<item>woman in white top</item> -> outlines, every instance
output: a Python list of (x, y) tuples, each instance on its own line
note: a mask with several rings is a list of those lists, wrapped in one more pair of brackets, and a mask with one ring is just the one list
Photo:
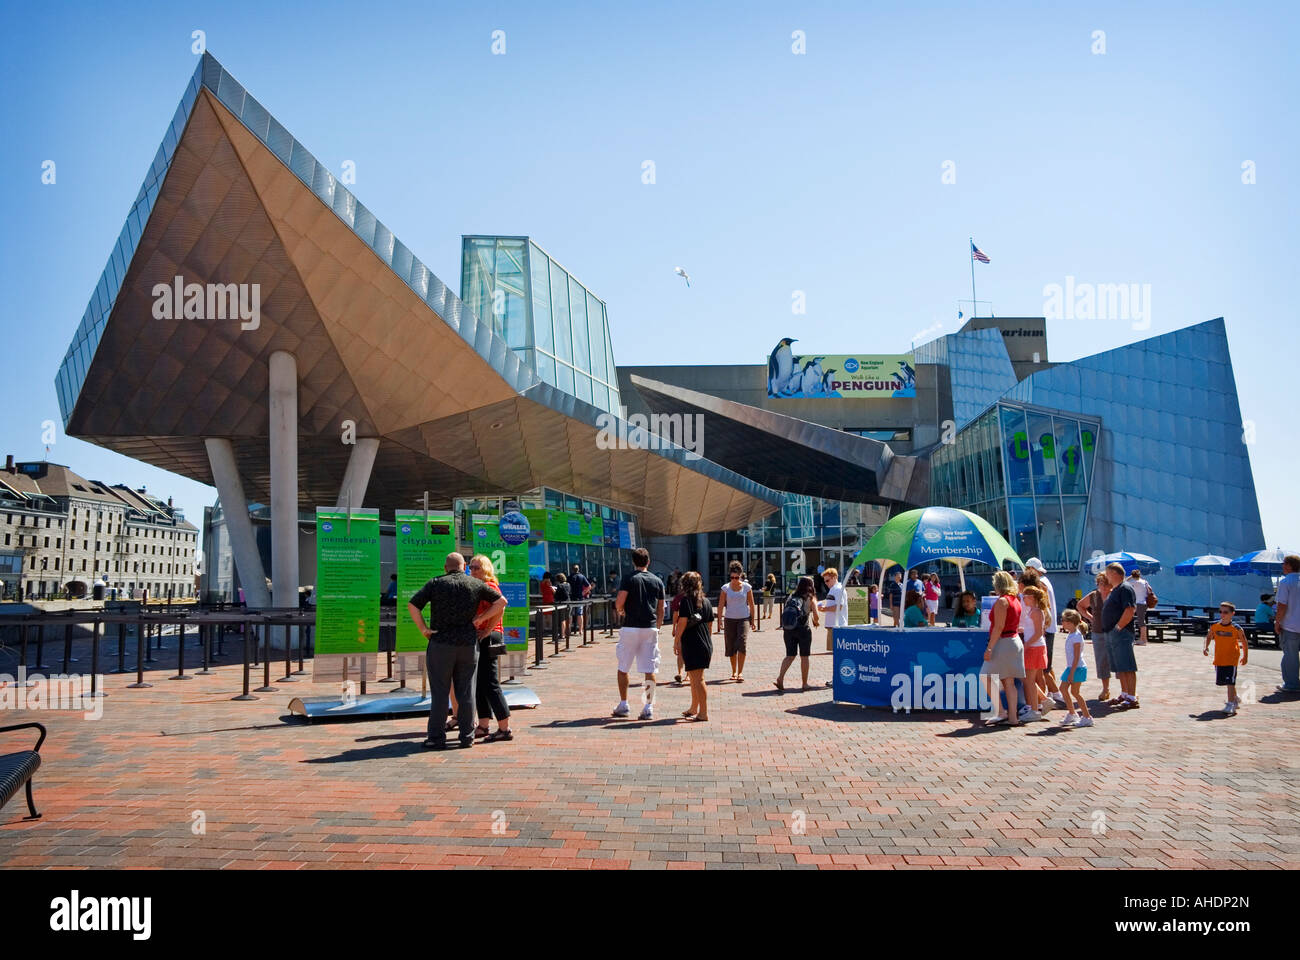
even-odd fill
[(748, 628), (756, 629), (757, 609), (750, 584), (744, 580), (744, 568), (740, 562), (732, 561), (729, 566), (729, 583), (723, 586), (718, 606), (724, 613), (718, 620), (719, 625), (715, 632), (724, 632), (725, 652), (732, 665), (732, 681), (744, 683), (743, 672), (746, 653)]

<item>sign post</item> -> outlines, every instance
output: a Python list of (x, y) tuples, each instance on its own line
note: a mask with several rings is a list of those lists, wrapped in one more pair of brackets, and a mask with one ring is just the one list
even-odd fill
[(380, 609), (380, 552), (379, 515), (377, 509), (357, 509), (317, 508), (316, 546), (317, 550), (316, 620), (315, 643), (317, 664), (326, 656), (362, 657), (358, 679), (364, 679), (367, 671), (365, 658), (378, 653)]

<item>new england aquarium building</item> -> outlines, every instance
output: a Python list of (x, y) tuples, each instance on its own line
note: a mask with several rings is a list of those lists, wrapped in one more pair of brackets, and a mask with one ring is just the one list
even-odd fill
[[(382, 521), (420, 504), (455, 510), (460, 538), (476, 519), (516, 508), (551, 511), (559, 522), (534, 530), (529, 546), (533, 576), (579, 564), (602, 587), (628, 568), (631, 547), (649, 544), (655, 570), (697, 568), (715, 588), (734, 558), (754, 581), (846, 564), (891, 513), (933, 503), (964, 507), (991, 520), (1024, 558), (1040, 556), (1062, 592), (1086, 586), (1082, 565), (1094, 553), (1125, 549), (1160, 557), (1167, 571), (1150, 579), (1162, 601), (1205, 602), (1205, 585), (1171, 576), (1173, 564), (1194, 554), (1238, 554), (1264, 545), (1222, 317), (1067, 364), (1050, 362), (1043, 318), (980, 318), (905, 355), (803, 356), (788, 337), (749, 365), (621, 367), (615, 361), (616, 326), (604, 301), (531, 237), (465, 235), (459, 298), (213, 58), (205, 53), (191, 78), (58, 372), (56, 388), (67, 433), (216, 487), (220, 499), (205, 518), (205, 594), (231, 597), (242, 587), (251, 606), (295, 606), (300, 586), (314, 583), (313, 522), (317, 506), (378, 507)], [(1266, 586), (1262, 577), (1220, 580), (1215, 593), (1243, 603)]]

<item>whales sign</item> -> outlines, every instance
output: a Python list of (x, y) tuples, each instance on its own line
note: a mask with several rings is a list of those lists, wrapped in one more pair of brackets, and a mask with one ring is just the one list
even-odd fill
[(885, 355), (799, 355), (792, 351), (793, 338), (783, 338), (769, 356), (767, 378), (768, 398), (903, 398), (916, 396), (914, 359), (911, 354)]

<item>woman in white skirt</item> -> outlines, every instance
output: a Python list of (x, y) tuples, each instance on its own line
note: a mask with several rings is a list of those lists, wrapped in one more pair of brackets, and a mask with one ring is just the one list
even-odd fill
[(1024, 648), (1018, 634), (1021, 617), (1021, 602), (1016, 593), (1015, 581), (1008, 572), (999, 570), (993, 576), (992, 583), (997, 599), (992, 609), (988, 646), (984, 654), (985, 662), (981, 672), (987, 675), (997, 675), (1001, 681), (1006, 701), (1006, 711), (999, 710), (999, 716), (987, 724), (1017, 726), (1022, 724), (1018, 717), (1018, 701), (1015, 680), (1025, 678)]

